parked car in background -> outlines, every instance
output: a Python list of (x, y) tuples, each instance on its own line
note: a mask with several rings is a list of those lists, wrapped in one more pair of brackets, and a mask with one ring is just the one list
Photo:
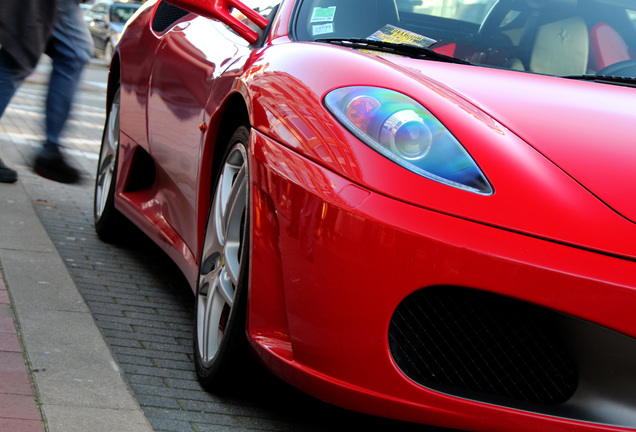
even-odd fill
[(92, 3), (80, 3), (79, 5), (82, 11), (82, 12), (86, 13), (93, 5)]
[(113, 49), (116, 45), (121, 35), (125, 24), (141, 5), (141, 3), (125, 1), (126, 0), (97, 0), (85, 13), (85, 19), (88, 24), (93, 41), (96, 55), (103, 57), (105, 64), (109, 65), (112, 57)]
[(97, 167), (94, 207), (95, 229), (104, 241), (126, 236), (127, 221), (134, 223), (176, 261), (192, 291), (195, 314), (192, 357), (199, 382), (211, 392), (236, 391), (250, 367), (250, 353), (270, 371), (296, 387), (327, 402), (374, 415), (456, 429), (486, 432), (636, 432), (636, 201), (629, 185), (636, 184), (636, 33), (634, 0), (423, 0), (420, 5), (402, 0), (149, 0), (128, 24), (109, 67), (107, 118)]

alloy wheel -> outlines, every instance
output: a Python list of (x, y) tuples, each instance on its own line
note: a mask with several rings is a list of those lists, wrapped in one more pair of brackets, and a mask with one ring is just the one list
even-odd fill
[(119, 92), (111, 105), (108, 116), (108, 120), (105, 129), (99, 157), (98, 168), (96, 176), (96, 182), (94, 202), (95, 217), (96, 221), (101, 219), (107, 207), (112, 184), (114, 180), (116, 165), (116, 154), (119, 144)]
[(243, 264), (242, 259), (246, 238), (246, 220), (248, 196), (247, 151), (241, 142), (236, 142), (230, 151), (222, 168), (208, 220), (203, 250), (197, 297), (197, 341), (199, 358), (204, 367), (208, 367), (213, 363), (228, 329)]

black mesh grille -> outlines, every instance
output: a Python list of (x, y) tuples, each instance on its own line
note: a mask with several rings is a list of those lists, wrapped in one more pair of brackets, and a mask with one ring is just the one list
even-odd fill
[(162, 32), (168, 29), (173, 24), (181, 18), (189, 14), (189, 12), (163, 1), (158, 5), (152, 24), (152, 29), (157, 32)]
[(575, 366), (559, 339), (552, 323), (554, 313), (539, 307), (505, 297), (474, 290), (452, 287), (435, 287), (418, 291), (400, 304), (392, 318), (389, 330), (390, 350), (399, 368), (411, 379), (424, 386), (449, 393), (488, 401), (490, 396), (546, 405), (557, 405), (569, 399), (576, 389), (578, 378)]

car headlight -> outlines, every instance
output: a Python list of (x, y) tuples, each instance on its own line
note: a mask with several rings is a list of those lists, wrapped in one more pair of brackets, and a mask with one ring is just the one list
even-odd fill
[(366, 144), (397, 164), (419, 175), (444, 184), (479, 194), (488, 195), (493, 194), (493, 189), (475, 162), (450, 131), (425, 108), (413, 99), (403, 94), (387, 89), (360, 86), (336, 89), (327, 94), (324, 101), (327, 108), (344, 126)]

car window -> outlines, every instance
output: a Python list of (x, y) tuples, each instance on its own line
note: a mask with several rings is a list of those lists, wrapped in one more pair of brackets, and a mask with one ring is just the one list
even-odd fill
[(107, 5), (105, 4), (98, 4), (94, 6), (89, 10), (89, 13), (95, 15), (97, 14), (102, 15), (106, 13), (107, 9)]
[(448, 18), (454, 18), (475, 23), (481, 23), (489, 10), (497, 0), (465, 0), (451, 1), (429, 0), (396, 0), (398, 10), (402, 12), (412, 12)]
[(114, 4), (111, 8), (110, 14), (110, 18), (111, 22), (116, 23), (126, 23), (130, 18), (136, 11), (141, 5), (125, 4)]
[[(281, 0), (243, 0), (244, 4), (252, 8), (262, 16), (267, 18), (271, 13), (281, 2)], [(236, 9), (235, 8), (232, 12), (233, 15), (255, 30), (257, 29), (241, 12)]]
[(629, 10), (628, 8), (627, 13), (629, 18), (632, 23), (633, 27), (636, 28), (636, 10)]
[[(631, 0), (304, 0), (298, 10), (293, 36), (301, 40), (352, 39), (378, 40), (403, 45), (413, 45), (431, 49), (438, 53), (475, 64), (550, 75), (569, 76), (613, 72), (609, 65), (622, 63), (621, 75), (636, 78), (636, 7)], [(633, 62), (631, 68), (626, 62)]]
[[(241, 0), (245, 5), (250, 7), (262, 16), (269, 19), (271, 14), (274, 12), (282, 0)], [(246, 25), (260, 35), (263, 31), (255, 24), (251, 20), (247, 19), (243, 13), (236, 9), (233, 9), (231, 13), (236, 18), (243, 22)], [(227, 29), (233, 32), (233, 30), (226, 26)]]
[(272, 10), (281, 3), (281, 0), (244, 0), (243, 3), (252, 8), (260, 14), (266, 18)]

